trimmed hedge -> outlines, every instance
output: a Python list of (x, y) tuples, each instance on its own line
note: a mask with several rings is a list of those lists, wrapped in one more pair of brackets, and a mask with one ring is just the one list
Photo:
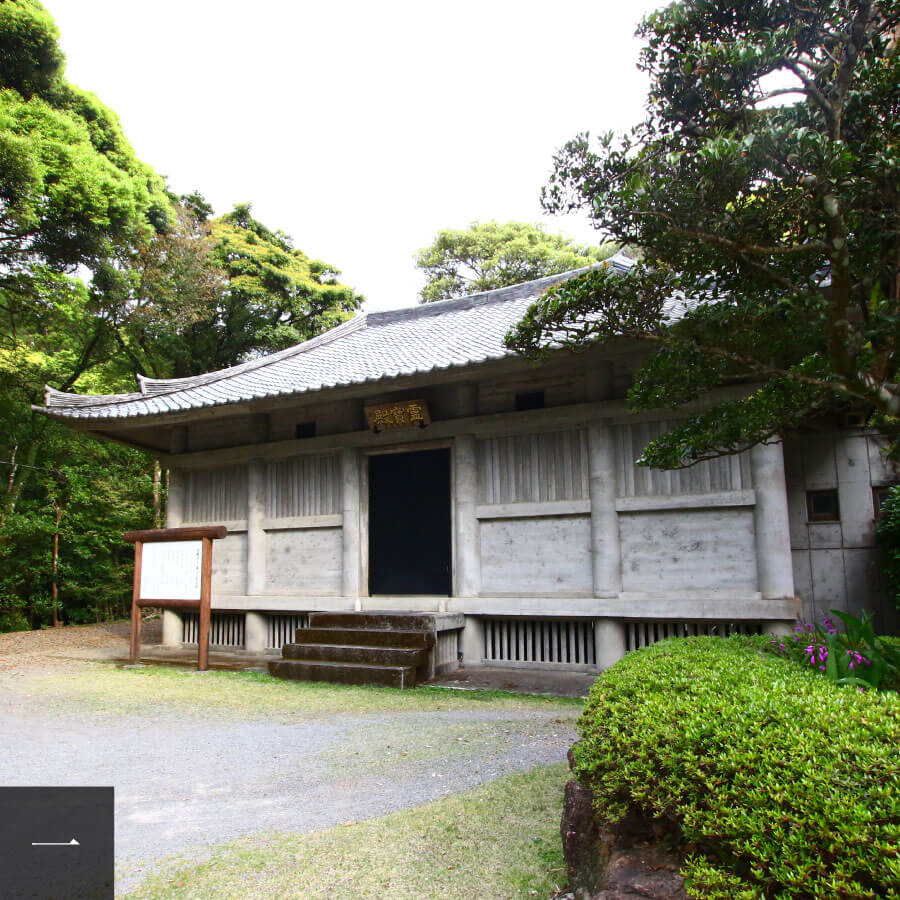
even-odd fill
[(575, 774), (594, 790), (598, 816), (617, 822), (631, 809), (660, 822), (681, 841), (689, 893), (700, 898), (900, 898), (900, 695), (835, 685), (788, 660), (762, 653), (748, 637), (669, 640), (629, 655), (597, 679), (579, 723), (581, 742), (575, 746)]

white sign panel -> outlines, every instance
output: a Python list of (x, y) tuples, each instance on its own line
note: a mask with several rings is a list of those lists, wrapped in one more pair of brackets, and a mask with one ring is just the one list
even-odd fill
[(141, 572), (140, 595), (141, 600), (199, 600), (201, 595), (202, 540), (191, 541), (155, 542), (143, 544)]

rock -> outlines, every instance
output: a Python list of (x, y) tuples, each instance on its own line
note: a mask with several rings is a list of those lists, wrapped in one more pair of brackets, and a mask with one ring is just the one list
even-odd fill
[(565, 784), (563, 811), (560, 829), (561, 833), (563, 853), (566, 865), (569, 889), (578, 897), (589, 897), (600, 883), (610, 856), (610, 849), (603, 841), (592, 807), (593, 795), (592, 791), (575, 780), (570, 780)]
[(684, 880), (679, 872), (680, 859), (656, 844), (647, 845), (614, 851), (601, 882), (599, 892), (593, 895), (592, 900), (630, 900), (635, 897), (650, 898), (654, 900), (685, 900)]
[(655, 900), (685, 900), (684, 880), (679, 873), (681, 861), (677, 855), (665, 849), (660, 842), (665, 830), (660, 823), (649, 823), (636, 812), (631, 812), (622, 820), (613, 824), (598, 821), (594, 812), (592, 791), (575, 780), (569, 780), (565, 786), (561, 832), (563, 851), (568, 877), (568, 888), (577, 900), (622, 900), (639, 897)]

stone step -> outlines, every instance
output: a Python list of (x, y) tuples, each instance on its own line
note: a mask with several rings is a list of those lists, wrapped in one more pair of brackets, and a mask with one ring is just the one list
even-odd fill
[(417, 682), (415, 668), (410, 666), (378, 666), (353, 663), (342, 663), (288, 659), (270, 661), (268, 665), (270, 674), (279, 678), (302, 681), (326, 682), (357, 685), (374, 684), (398, 688), (413, 688)]
[(420, 667), (428, 663), (428, 650), (424, 648), (409, 648), (353, 645), (349, 644), (299, 643), (283, 645), (282, 652), (284, 658), (300, 660), (357, 663), (379, 666)]
[(459, 624), (445, 624), (444, 627), (462, 627), (462, 616), (453, 614), (427, 613), (399, 613), (388, 611), (368, 611), (364, 612), (311, 612), (309, 622), (311, 628), (362, 628), (376, 630), (422, 631), (437, 631), (439, 623), (446, 619), (460, 619)]
[(435, 639), (433, 633), (418, 631), (403, 631), (367, 630), (360, 628), (315, 628), (296, 629), (294, 644), (322, 644), (424, 649), (434, 646)]

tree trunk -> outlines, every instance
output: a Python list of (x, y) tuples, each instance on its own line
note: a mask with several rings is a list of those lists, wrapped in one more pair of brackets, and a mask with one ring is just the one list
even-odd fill
[(161, 482), (161, 467), (158, 459), (154, 459), (153, 464), (153, 519), (154, 527), (158, 529), (163, 527), (162, 522)]
[(18, 450), (18, 444), (15, 444), (12, 449), (9, 462), (10, 466), (7, 484), (6, 493), (11, 493), (15, 481), (16, 472), (17, 470), (16, 457)]
[(52, 624), (54, 628), (59, 627), (61, 624), (58, 613), (58, 578), (57, 580), (60, 521), (62, 517), (62, 508), (60, 504), (54, 500), (55, 518), (55, 528), (53, 538), (52, 561), (52, 578), (51, 583), (52, 605)]
[(2, 527), (8, 515), (14, 512), (16, 504), (26, 483), (30, 477), (36, 463), (39, 441), (36, 437), (26, 446), (24, 463), (16, 463), (15, 470), (8, 481), (6, 490), (0, 497), (0, 527)]

